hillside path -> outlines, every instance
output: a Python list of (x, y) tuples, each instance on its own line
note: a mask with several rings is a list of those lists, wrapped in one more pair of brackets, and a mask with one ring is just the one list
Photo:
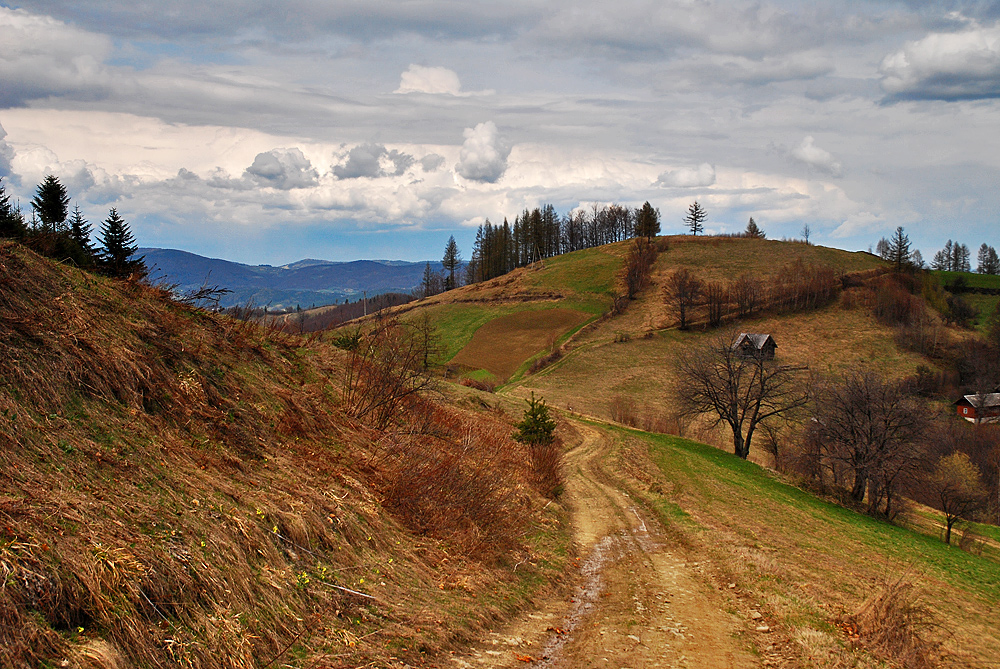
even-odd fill
[(591, 667), (628, 668), (656, 667), (740, 669), (759, 665), (731, 634), (740, 626), (736, 618), (723, 610), (723, 599), (701, 575), (701, 564), (687, 559), (680, 550), (672, 548), (663, 528), (615, 486), (607, 468), (611, 445), (602, 429), (577, 422), (583, 441), (567, 454), (567, 503), (571, 509), (574, 538), (581, 554), (579, 586), (568, 601), (550, 601), (500, 631), (494, 632), (470, 651), (452, 656), (457, 667), (541, 667), (560, 669)]

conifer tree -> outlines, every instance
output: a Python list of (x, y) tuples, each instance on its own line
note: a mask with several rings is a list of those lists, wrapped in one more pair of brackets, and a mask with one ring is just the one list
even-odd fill
[(762, 239), (766, 237), (765, 233), (762, 231), (751, 216), (745, 230), (745, 236), (749, 238), (757, 238)]
[(50, 174), (45, 177), (42, 183), (37, 186), (35, 196), (30, 203), (41, 224), (41, 232), (46, 233), (64, 232), (70, 199), (65, 188), (61, 183), (58, 178)]
[(516, 425), (517, 431), (512, 435), (515, 440), (530, 445), (542, 445), (551, 443), (554, 439), (555, 422), (549, 415), (548, 408), (543, 399), (536, 400), (533, 391), (530, 400), (526, 400), (528, 407), (524, 413), (523, 420)]
[(89, 266), (94, 264), (96, 252), (91, 241), (92, 228), (88, 221), (84, 218), (78, 205), (76, 205), (69, 220), (70, 224), (70, 236), (76, 248), (74, 250), (74, 260), (81, 266)]
[(455, 240), (454, 236), (450, 236), (446, 246), (442, 262), (443, 267), (447, 273), (445, 280), (445, 290), (451, 290), (457, 287), (456, 280), (456, 272), (461, 263), (461, 256)]
[(707, 218), (707, 213), (696, 200), (692, 205), (689, 206), (688, 213), (684, 220), (692, 235), (696, 235), (705, 231), (703, 224)]
[(978, 252), (978, 263), (977, 272), (983, 274), (992, 274), (990, 275), (1000, 274), (1000, 260), (994, 247), (988, 245), (983, 243)]
[(23, 238), (26, 232), (26, 227), (23, 215), (19, 209), (10, 202), (10, 197), (7, 193), (0, 175), (0, 238), (8, 238), (19, 239)]
[(138, 247), (127, 223), (113, 206), (109, 212), (109, 217), (104, 221), (100, 233), (100, 263), (104, 272), (113, 277), (125, 278), (134, 273), (144, 273), (146, 268), (142, 257), (134, 259)]
[(952, 252), (953, 242), (949, 239), (943, 249), (935, 253), (931, 266), (933, 270), (946, 271), (951, 270), (952, 264)]
[(971, 272), (971, 265), (970, 261), (971, 257), (970, 251), (967, 246), (956, 242), (952, 248), (952, 266), (951, 271), (960, 272)]
[(901, 272), (909, 266), (910, 256), (910, 242), (908, 236), (904, 234), (903, 228), (899, 225), (888, 243), (887, 255), (886, 259), (890, 261), (894, 266), (896, 272)]
[(653, 208), (647, 200), (640, 209), (636, 210), (634, 231), (636, 237), (644, 237), (651, 239), (660, 233), (659, 211)]

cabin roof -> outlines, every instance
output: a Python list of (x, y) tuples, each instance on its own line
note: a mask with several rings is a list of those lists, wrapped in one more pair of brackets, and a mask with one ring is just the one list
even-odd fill
[[(976, 394), (965, 395), (954, 403), (955, 405), (966, 404), (973, 407), (980, 408), (996, 407), (1000, 406), (1000, 392), (990, 393), (978, 397)], [(982, 404), (978, 403), (980, 397), (984, 398)]]
[(745, 340), (749, 340), (757, 350), (762, 350), (770, 339), (771, 344), (777, 347), (777, 345), (773, 338), (770, 334), (750, 333), (740, 333), (733, 346), (734, 349), (742, 345)]

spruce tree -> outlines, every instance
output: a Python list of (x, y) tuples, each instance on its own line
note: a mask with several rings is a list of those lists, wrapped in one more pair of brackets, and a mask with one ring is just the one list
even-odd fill
[(953, 263), (952, 271), (959, 272), (971, 272), (971, 262), (970, 264), (971, 254), (969, 248), (963, 244), (956, 243), (953, 247)]
[(517, 431), (512, 435), (515, 440), (530, 445), (542, 445), (551, 443), (554, 439), (555, 421), (549, 417), (548, 408), (543, 399), (536, 400), (533, 391), (530, 400), (526, 400), (528, 407), (525, 411), (522, 421), (516, 425)]
[(992, 274), (990, 275), (1000, 274), (1000, 260), (994, 247), (988, 245), (983, 243), (978, 252), (978, 263), (977, 272), (981, 274)]
[(75, 247), (73, 255), (75, 260), (79, 266), (90, 266), (94, 264), (96, 252), (91, 241), (92, 228), (88, 221), (84, 218), (77, 204), (69, 220), (70, 224), (70, 236)]
[(910, 242), (908, 236), (904, 234), (903, 228), (899, 225), (888, 244), (887, 258), (894, 266), (896, 272), (902, 272), (905, 268), (909, 267), (910, 255)]
[(451, 290), (457, 287), (456, 278), (456, 272), (461, 263), (461, 257), (454, 236), (450, 236), (446, 246), (442, 262), (445, 271), (447, 272), (445, 282), (445, 290)]
[(659, 211), (653, 208), (647, 200), (643, 206), (636, 211), (634, 231), (636, 237), (644, 237), (651, 239), (660, 233)]
[(750, 217), (744, 235), (749, 238), (755, 238), (764, 239), (766, 236), (756, 223), (752, 216)]
[(703, 224), (707, 218), (707, 213), (696, 200), (688, 209), (688, 213), (684, 220), (692, 235), (696, 235), (705, 231)]
[(931, 266), (933, 270), (946, 271), (950, 271), (952, 267), (952, 252), (953, 242), (949, 239), (943, 249), (935, 253)]
[(109, 217), (104, 221), (100, 233), (100, 263), (104, 272), (113, 277), (125, 278), (134, 273), (144, 273), (146, 268), (142, 257), (133, 259), (138, 247), (127, 223), (118, 213), (115, 207), (109, 210)]
[(65, 188), (61, 183), (58, 178), (50, 174), (45, 177), (42, 183), (37, 186), (35, 196), (30, 203), (41, 224), (41, 232), (46, 233), (64, 232), (70, 199)]
[(0, 175), (0, 238), (7, 238), (20, 239), (24, 237), (27, 229), (25, 224), (23, 215), (19, 209), (10, 202), (10, 197), (7, 193)]

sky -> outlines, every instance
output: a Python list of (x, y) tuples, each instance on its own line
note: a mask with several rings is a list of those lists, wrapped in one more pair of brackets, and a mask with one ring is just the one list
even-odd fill
[(8, 192), (26, 206), (44, 175), (55, 174), (96, 229), (114, 206), (127, 221), (141, 246), (171, 248), (252, 264), (283, 264), (303, 258), (439, 260), (450, 234), (468, 258), (477, 226), (550, 202), (560, 213), (597, 204), (653, 205), (660, 210), (663, 234), (683, 233), (686, 208), (696, 200), (707, 210), (707, 232), (740, 232), (751, 215), (770, 238), (796, 238), (808, 224), (814, 243), (865, 251), (900, 225), (927, 260), (951, 238), (977, 250), (982, 243), (1000, 247), (1000, 3), (851, 0), (786, 1), (400, 0), (174, 1), (0, 0), (0, 174)]

